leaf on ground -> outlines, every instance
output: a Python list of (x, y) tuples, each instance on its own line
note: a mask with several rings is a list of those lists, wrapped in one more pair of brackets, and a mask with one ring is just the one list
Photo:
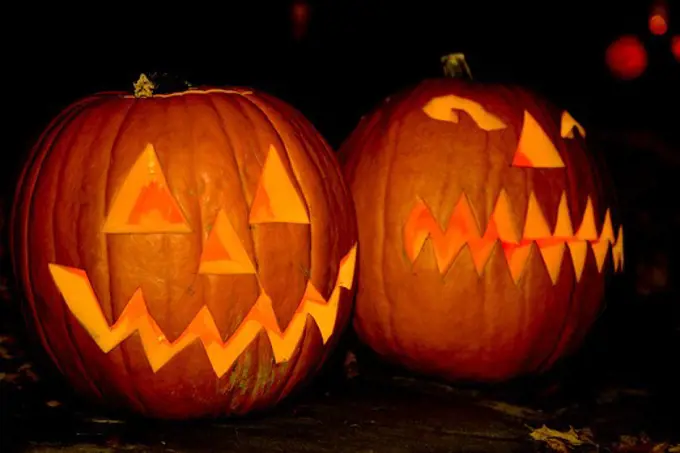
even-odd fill
[(529, 436), (535, 440), (545, 442), (549, 444), (550, 440), (559, 440), (571, 446), (579, 446), (587, 444), (596, 445), (593, 440), (592, 431), (588, 428), (577, 430), (570, 426), (570, 430), (565, 432), (549, 428), (544, 424), (541, 428), (533, 429)]
[(680, 448), (676, 450), (672, 450), (676, 447), (670, 445), (666, 442), (656, 443), (651, 441), (649, 437), (643, 433), (639, 437), (627, 435), (621, 435), (618, 443), (614, 443), (611, 450), (614, 453), (665, 453), (680, 452)]
[(35, 382), (39, 381), (39, 377), (32, 369), (32, 364), (30, 363), (24, 363), (17, 369), (20, 373), (21, 374), (30, 380), (34, 382)]
[(560, 453), (570, 453), (570, 450), (568, 446), (562, 440), (553, 438), (548, 438), (545, 442), (552, 451)]

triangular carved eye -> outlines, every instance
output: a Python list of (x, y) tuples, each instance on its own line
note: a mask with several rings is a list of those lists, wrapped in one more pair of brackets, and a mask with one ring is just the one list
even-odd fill
[(291, 223), (306, 224), (310, 223), (306, 208), (291, 180), (287, 170), (274, 146), (270, 147), (251, 208), (249, 220), (251, 224), (270, 223)]
[(552, 141), (537, 121), (529, 112), (525, 110), (524, 115), (524, 121), (516, 152), (513, 159), (512, 165), (518, 167), (547, 168), (564, 168), (564, 163), (557, 149)]
[(177, 201), (170, 192), (153, 145), (148, 144), (131, 169), (124, 182), (114, 199), (103, 228), (103, 233), (190, 233), (191, 229)]
[(583, 126), (576, 121), (570, 113), (565, 110), (562, 114), (561, 119), (561, 138), (567, 138), (572, 139), (575, 137), (574, 132), (575, 128), (584, 139), (586, 135), (586, 132)]
[(224, 211), (220, 210), (213, 226), (204, 245), (199, 267), (199, 273), (204, 274), (252, 274), (256, 273), (255, 269), (239, 237)]

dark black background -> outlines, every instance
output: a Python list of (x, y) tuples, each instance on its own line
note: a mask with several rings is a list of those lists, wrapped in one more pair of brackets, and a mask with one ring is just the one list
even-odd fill
[[(576, 0), (561, 2), (508, 2), (429, 0), (396, 2), (380, 0), (308, 0), (311, 10), (308, 33), (304, 41), (293, 41), (290, 26), (290, 0), (252, 1), (208, 4), (153, 2), (108, 5), (92, 3), (87, 7), (21, 5), (5, 10), (2, 33), (5, 86), (10, 98), (12, 146), (2, 152), (17, 153), (61, 108), (78, 98), (96, 91), (129, 90), (140, 72), (170, 72), (197, 85), (246, 85), (262, 89), (289, 101), (307, 115), (334, 146), (338, 146), (364, 112), (386, 96), (424, 78), (441, 75), (440, 55), (464, 51), (476, 79), (519, 83), (543, 92), (586, 124), (631, 124), (671, 131), (678, 123), (677, 104), (670, 99), (680, 80), (679, 65), (670, 53), (670, 35), (680, 32), (678, 20), (665, 37), (652, 36), (647, 29), (650, 1)], [(632, 82), (615, 81), (605, 66), (604, 53), (608, 44), (621, 34), (637, 34), (649, 52), (649, 68), (641, 78)], [(671, 15), (679, 16), (680, 4), (673, 10), (674, 0), (670, 0)]]

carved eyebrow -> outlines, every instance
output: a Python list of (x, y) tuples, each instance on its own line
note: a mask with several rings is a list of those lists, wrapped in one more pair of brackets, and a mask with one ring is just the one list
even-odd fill
[(436, 120), (458, 123), (458, 114), (453, 110), (461, 110), (466, 112), (475, 121), (479, 128), (488, 131), (505, 129), (507, 126), (499, 117), (488, 111), (479, 103), (456, 95), (446, 95), (432, 98), (422, 109), (425, 114)]

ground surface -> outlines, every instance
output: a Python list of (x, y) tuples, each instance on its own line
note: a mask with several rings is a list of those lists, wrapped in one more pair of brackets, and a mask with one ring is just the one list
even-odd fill
[(586, 386), (564, 374), (535, 382), (535, 389), (529, 384), (492, 390), (455, 387), (372, 366), (330, 364), (329, 371), (305, 392), (271, 413), (244, 420), (220, 420), (186, 423), (154, 422), (113, 415), (100, 408), (89, 407), (76, 399), (66, 388), (39, 376), (14, 337), (6, 335), (0, 337), (1, 366), (0, 397), (2, 412), (0, 431), (0, 452), (113, 452), (117, 451), (224, 452), (475, 452), (596, 451), (671, 453), (680, 441), (680, 424), (672, 414), (673, 398), (664, 393), (656, 394), (642, 386), (628, 387), (601, 379), (584, 378), (593, 386)]

